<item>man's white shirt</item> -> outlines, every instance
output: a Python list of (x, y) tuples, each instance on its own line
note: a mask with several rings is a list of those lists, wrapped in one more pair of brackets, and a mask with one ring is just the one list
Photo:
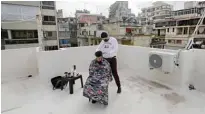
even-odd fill
[(97, 49), (95, 50), (98, 51), (102, 51), (104, 59), (105, 58), (111, 58), (115, 56), (117, 56), (118, 48), (118, 43), (116, 39), (117, 38), (112, 37), (111, 36), (107, 42), (106, 42), (103, 40), (101, 41)]

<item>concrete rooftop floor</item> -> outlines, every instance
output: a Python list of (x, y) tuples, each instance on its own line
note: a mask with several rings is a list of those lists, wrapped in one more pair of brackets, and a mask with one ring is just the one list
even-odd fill
[[(52, 87), (47, 85), (41, 82), (38, 76), (30, 78), (21, 78), (7, 82), (2, 82), (2, 111), (1, 109), (2, 114), (138, 114), (201, 114), (205, 114), (205, 94), (201, 93), (197, 91), (178, 92), (167, 87), (163, 85), (140, 78), (131, 71), (126, 69), (124, 70), (120, 70), (119, 73), (122, 85), (122, 94), (116, 94), (117, 88), (114, 81), (110, 83), (109, 88), (109, 104), (107, 107), (103, 105), (99, 104), (92, 104), (87, 101), (89, 100), (82, 96), (82, 88), (80, 88), (80, 80), (76, 82), (74, 89), (74, 94), (70, 95), (68, 86), (64, 91), (58, 90), (52, 90)], [(84, 81), (85, 83), (88, 73), (82, 73), (84, 77)]]

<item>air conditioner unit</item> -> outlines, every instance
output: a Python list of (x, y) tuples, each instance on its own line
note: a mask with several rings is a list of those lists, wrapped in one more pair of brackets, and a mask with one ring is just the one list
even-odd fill
[(174, 69), (175, 65), (175, 61), (176, 55), (177, 54), (169, 52), (155, 51), (151, 51), (149, 54), (149, 65), (150, 69), (158, 69), (165, 73), (172, 73)]

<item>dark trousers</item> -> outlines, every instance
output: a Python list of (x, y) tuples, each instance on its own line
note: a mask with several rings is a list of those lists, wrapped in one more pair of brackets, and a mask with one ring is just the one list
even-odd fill
[(120, 81), (117, 70), (117, 61), (116, 57), (111, 57), (113, 58), (105, 58), (110, 64), (112, 72), (113, 75), (117, 86), (120, 87), (121, 87)]

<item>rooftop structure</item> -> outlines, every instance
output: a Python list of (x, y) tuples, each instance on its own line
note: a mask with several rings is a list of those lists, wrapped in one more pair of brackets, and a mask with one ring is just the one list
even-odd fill
[(63, 18), (63, 10), (61, 9), (60, 8), (57, 12), (57, 18)]
[[(116, 86), (114, 82), (111, 82), (109, 88), (109, 105), (105, 107), (99, 104), (94, 105), (89, 103), (87, 99), (82, 96), (82, 90), (80, 86), (80, 82), (75, 81), (74, 94), (70, 95), (68, 89), (68, 88), (62, 91), (58, 90), (53, 91), (50, 80), (53, 76), (64, 75), (64, 72), (69, 71), (69, 67), (75, 64), (77, 67), (77, 71), (82, 74), (85, 82), (88, 75), (88, 68), (91, 61), (94, 57), (96, 46), (70, 48), (66, 49), (46, 52), (35, 48), (31, 48), (7, 50), (2, 50), (2, 72), (1, 79), (2, 103), (1, 112), (4, 114), (44, 114), (48, 113), (57, 114), (65, 113), (78, 114), (84, 113), (89, 114), (107, 114), (111, 113), (115, 114), (119, 113), (162, 114), (167, 114), (171, 113), (176, 114), (205, 114), (205, 88), (204, 84), (205, 78), (205, 69), (204, 71), (205, 55), (204, 50), (198, 50), (194, 49), (190, 50), (181, 50), (179, 58), (179, 66), (174, 66), (173, 72), (167, 74), (161, 71), (161, 69), (156, 69), (150, 70), (149, 63), (149, 55), (151, 51), (166, 52), (172, 54), (178, 53), (178, 51), (162, 49), (164, 50), (159, 49), (131, 46), (127, 46), (119, 45), (118, 60), (118, 66), (119, 74), (122, 84), (122, 93), (117, 95), (116, 90)], [(195, 86), (196, 90), (189, 90), (189, 83)], [(165, 64), (170, 65), (175, 63), (171, 62)], [(27, 76), (31, 75), (34, 77), (28, 78)], [(19, 61), (15, 61), (17, 57)]]
[(133, 17), (133, 14), (131, 13), (131, 9), (128, 8), (128, 1), (117, 1), (110, 6), (109, 14), (109, 18), (111, 22), (123, 21), (123, 18), (126, 18)]

